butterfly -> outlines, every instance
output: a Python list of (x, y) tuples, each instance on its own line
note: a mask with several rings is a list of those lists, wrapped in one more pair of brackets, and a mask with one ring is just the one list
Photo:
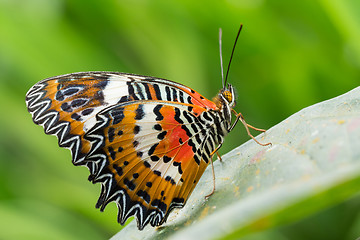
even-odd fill
[[(222, 88), (212, 102), (189, 87), (169, 80), (133, 74), (113, 72), (78, 72), (54, 77), (43, 80), (31, 87), (26, 96), (26, 104), (34, 122), (43, 127), (46, 134), (57, 136), (59, 146), (70, 149), (74, 165), (85, 166), (90, 170), (89, 181), (101, 184), (101, 193), (95, 207), (103, 211), (107, 204), (113, 201), (118, 205), (118, 222), (124, 224), (129, 217), (136, 216), (138, 227), (141, 231), (146, 225), (159, 226), (165, 222), (172, 209), (183, 207), (207, 167), (212, 161), (212, 157), (222, 145), (224, 138), (235, 126), (239, 120), (243, 123), (251, 137), (248, 127), (260, 130), (247, 124), (240, 113), (235, 113), (235, 94), (232, 84), (223, 84)], [(236, 115), (232, 122), (232, 114)]]

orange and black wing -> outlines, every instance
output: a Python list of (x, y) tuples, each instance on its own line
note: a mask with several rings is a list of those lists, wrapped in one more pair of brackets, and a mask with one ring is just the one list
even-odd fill
[(119, 104), (100, 112), (97, 116), (97, 123), (85, 136), (86, 140), (90, 141), (93, 147), (85, 160), (94, 163), (95, 174), (90, 176), (90, 180), (102, 183), (102, 192), (96, 207), (103, 209), (110, 201), (115, 201), (119, 207), (118, 220), (122, 225), (131, 216), (136, 216), (139, 230), (149, 223), (153, 226), (159, 226), (164, 222), (172, 209), (176, 207), (183, 207), (209, 162), (211, 152), (215, 147), (215, 142), (209, 140), (210, 130), (202, 119), (205, 109), (196, 105), (174, 103), (163, 101), (140, 101)]
[(87, 165), (83, 161), (91, 146), (89, 142), (83, 138), (84, 134), (95, 125), (96, 121), (95, 117), (97, 113), (108, 107), (119, 103), (133, 101), (160, 100), (198, 105), (208, 109), (215, 109), (215, 104), (193, 90), (183, 85), (168, 80), (139, 75), (111, 72), (81, 72), (58, 76), (46, 79), (35, 84), (28, 92), (26, 96), (26, 102), (28, 110), (32, 115), (33, 121), (37, 124), (43, 126), (46, 134), (56, 135), (58, 138), (59, 146), (69, 148), (72, 153), (73, 163), (76, 165)]
[(131, 74), (107, 72), (82, 72), (53, 77), (39, 82), (30, 89), (26, 96), (26, 103), (34, 122), (44, 128), (45, 133), (58, 136), (59, 146), (69, 148), (72, 154), (72, 160), (75, 165), (86, 165), (90, 171), (90, 180), (102, 183), (102, 192), (97, 205), (103, 209), (109, 201), (115, 200), (120, 208), (119, 221), (123, 224), (130, 215), (137, 215), (140, 230), (149, 222), (154, 226), (163, 223), (172, 208), (183, 206), (209, 161), (210, 153), (216, 144), (216, 136), (211, 127), (216, 119), (209, 111), (216, 108), (215, 104), (188, 87), (167, 80)]

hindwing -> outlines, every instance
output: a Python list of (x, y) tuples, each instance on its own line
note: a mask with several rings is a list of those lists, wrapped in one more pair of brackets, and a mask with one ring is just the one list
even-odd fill
[(161, 225), (166, 219), (171, 210), (175, 207), (183, 207), (189, 195), (194, 188), (209, 162), (210, 157), (209, 153), (198, 151), (205, 144), (209, 134), (208, 128), (198, 118), (206, 109), (195, 105), (174, 103), (162, 101), (138, 101), (118, 104), (97, 114), (97, 124), (85, 135), (85, 139), (91, 142), (93, 146), (85, 160), (96, 163), (94, 167), (97, 171), (89, 178), (94, 182), (103, 182), (102, 192), (96, 207), (103, 209), (110, 201), (116, 201), (119, 208), (118, 220), (123, 225), (129, 216), (136, 215), (138, 222), (138, 228), (142, 229), (148, 222), (153, 226)]

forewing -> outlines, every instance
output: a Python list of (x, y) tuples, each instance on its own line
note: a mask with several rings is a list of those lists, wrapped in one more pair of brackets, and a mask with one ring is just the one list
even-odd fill
[[(85, 135), (85, 139), (91, 143), (92, 147), (86, 159), (93, 164), (94, 174), (90, 176), (90, 180), (102, 183), (102, 191), (96, 206), (102, 209), (111, 201), (115, 201), (119, 207), (118, 220), (123, 225), (130, 216), (136, 216), (139, 230), (143, 228), (148, 222), (153, 226), (159, 226), (165, 221), (171, 210), (175, 207), (183, 207), (188, 198), (204, 171), (210, 160), (210, 150), (215, 148), (214, 143), (209, 144), (208, 139), (209, 133), (205, 123), (200, 116), (207, 110), (199, 106), (188, 104), (173, 103), (164, 101), (139, 101), (122, 103), (98, 113), (96, 125)], [(209, 151), (202, 151), (205, 143), (211, 147)]]
[(202, 96), (198, 93), (187, 87), (167, 80), (131, 74), (110, 72), (79, 72), (55, 77), (43, 80), (32, 87), (28, 92), (26, 96), (26, 102), (28, 110), (32, 115), (33, 121), (37, 124), (43, 126), (46, 134), (56, 135), (60, 146), (71, 149), (73, 164), (78, 165), (88, 164), (83, 160), (91, 147), (91, 143), (82, 136), (96, 124), (96, 114), (102, 110), (117, 103), (133, 101), (160, 100), (185, 103), (198, 105), (208, 109), (216, 107), (213, 103)]

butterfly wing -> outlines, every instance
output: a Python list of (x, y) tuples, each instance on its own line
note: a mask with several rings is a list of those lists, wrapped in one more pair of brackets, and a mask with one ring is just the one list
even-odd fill
[(90, 143), (83, 138), (84, 134), (95, 125), (96, 121), (95, 117), (98, 112), (109, 106), (123, 102), (145, 100), (161, 100), (193, 104), (214, 109), (216, 105), (191, 89), (183, 85), (167, 80), (144, 76), (123, 73), (109, 72), (80, 72), (55, 77), (43, 80), (32, 87), (28, 92), (26, 96), (26, 103), (29, 111), (32, 115), (33, 121), (37, 124), (43, 126), (46, 134), (56, 135), (58, 138), (59, 146), (69, 148), (72, 153), (72, 157), (74, 165), (85, 165), (84, 158), (91, 147)]
[(200, 151), (206, 143), (213, 150), (215, 145), (206, 141), (209, 135), (208, 129), (202, 122), (200, 116), (206, 109), (197, 105), (173, 103), (162, 101), (137, 101), (118, 104), (97, 114), (97, 124), (85, 135), (85, 139), (91, 142), (93, 146), (85, 160), (94, 163), (95, 175), (91, 175), (90, 179), (94, 182), (102, 182), (102, 191), (96, 207), (103, 209), (110, 201), (115, 201), (119, 207), (118, 220), (122, 225), (130, 216), (135, 215), (138, 221), (138, 228), (142, 229), (148, 222), (153, 226), (159, 226), (164, 222), (172, 209), (176, 207), (183, 207), (185, 203), (204, 171), (210, 160), (210, 151)]
[(199, 116), (203, 112), (216, 108), (215, 104), (188, 87), (167, 80), (131, 74), (106, 72), (83, 72), (64, 75), (43, 80), (32, 87), (26, 95), (26, 103), (35, 123), (42, 126), (46, 134), (57, 135), (59, 146), (71, 149), (73, 164), (87, 166), (90, 171), (89, 180), (102, 183), (102, 191), (96, 207), (103, 209), (109, 201), (115, 200), (119, 207), (119, 222), (124, 223), (129, 216), (133, 215), (137, 216), (140, 230), (149, 222), (154, 226), (163, 223), (172, 208), (183, 206), (204, 170), (209, 160), (209, 151), (202, 151), (203, 147), (207, 150), (215, 144), (206, 140), (206, 126)]

